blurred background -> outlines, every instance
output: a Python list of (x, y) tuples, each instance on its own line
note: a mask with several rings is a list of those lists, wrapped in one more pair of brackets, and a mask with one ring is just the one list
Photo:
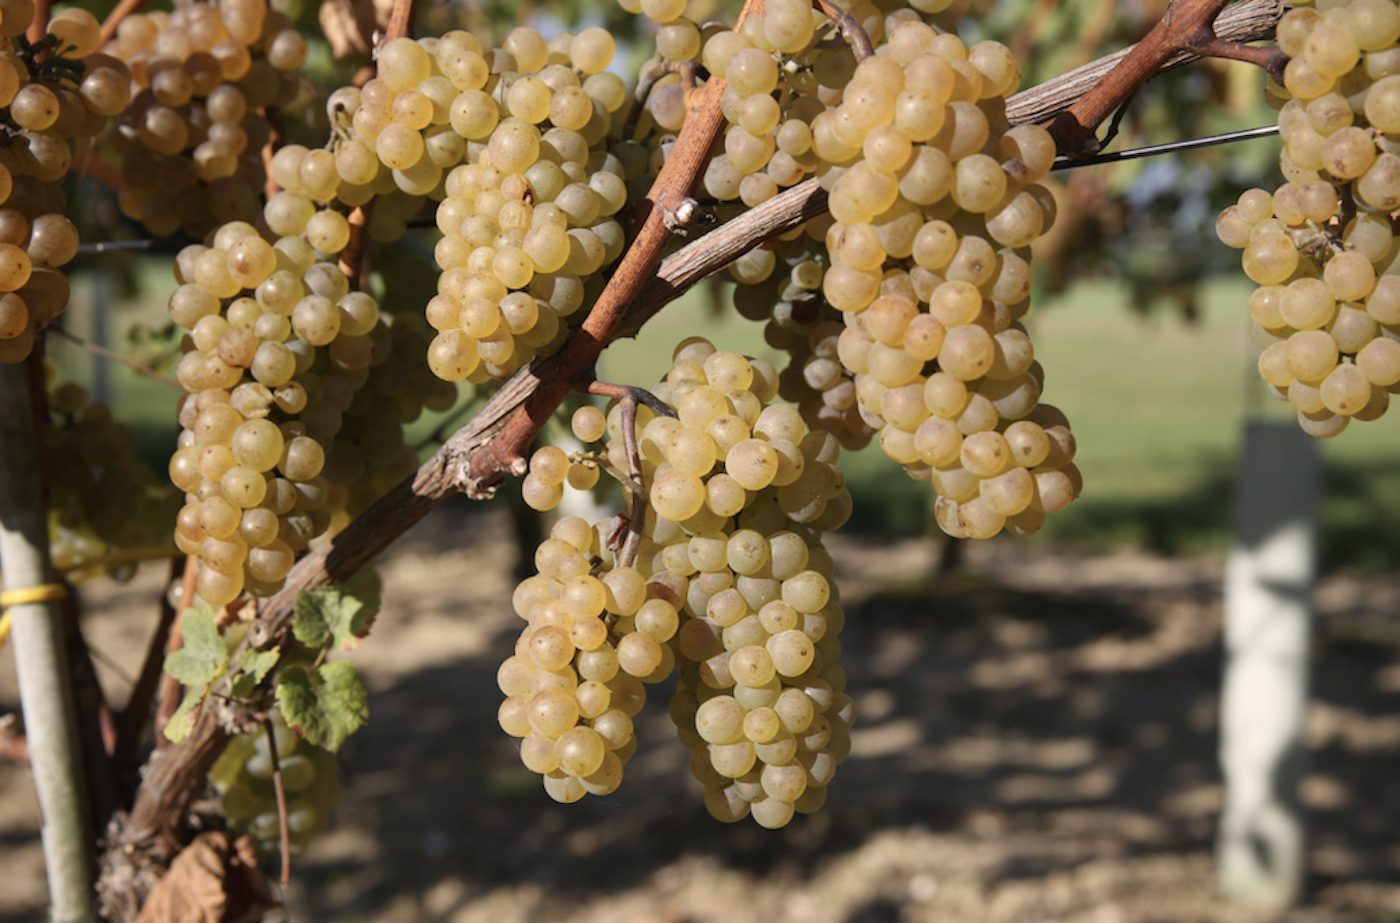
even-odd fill
[[(1246, 421), (1291, 418), (1258, 381), (1238, 255), (1214, 239), (1214, 215), (1246, 188), (1276, 180), (1278, 140), (1262, 140), (1055, 174), (1059, 222), (1038, 250), (1031, 332), (1047, 374), (1046, 397), (1071, 417), (1085, 495), (1035, 537), (951, 546), (933, 526), (928, 486), (904, 478), (874, 447), (844, 460), (857, 514), (831, 543), (849, 619), (842, 640), (859, 722), (826, 810), (775, 833), (707, 817), (665, 711), (663, 686), (638, 721), (643, 744), (618, 794), (565, 807), (550, 802), (496, 724), (495, 671), (518, 631), (508, 597), (539, 522), (511, 497), (445, 504), (382, 560), (386, 602), (372, 639), (351, 655), (370, 684), (372, 721), (343, 751), (345, 796), (329, 833), (295, 864), (288, 914), (292, 920), (673, 923), (943, 923), (947, 921), (1400, 921), (1400, 413), (1350, 428), (1320, 452), (1319, 561), (1301, 800), (1310, 827), (1304, 904), (1280, 916), (1217, 898), (1213, 851), (1223, 798), (1219, 748), (1224, 583)], [(1139, 38), (1164, 11), (1165, 0), (975, 0), (958, 4), (966, 40), (1001, 39), (1019, 55), (1028, 87)], [(178, 342), (165, 317), (171, 257), (123, 253), (81, 263), (64, 329), (141, 361), (157, 361)], [(1258, 72), (1214, 61), (1170, 74), (1139, 92), (1113, 146), (1120, 149), (1272, 123)], [(728, 282), (699, 287), (605, 357), (602, 378), (642, 385), (659, 379), (676, 340), (700, 332), (721, 346), (776, 360), (760, 329), (733, 314)], [(168, 573), (156, 562), (124, 584), (102, 579), (83, 586), (84, 629), (109, 696), (124, 700)], [(437, 2), (420, 11), (417, 35), (462, 27), (499, 34), (523, 21), (545, 32), (604, 23), (620, 38), (618, 73), (633, 74), (651, 42), (631, 16), (604, 2), (472, 2)], [(143, 459), (162, 472), (175, 440), (174, 392), (54, 335), (49, 355), (135, 430)], [(0, 762), (0, 921), (40, 919), (44, 889), (34, 796), (23, 767)], [(374, 264), (395, 299), (426, 301), (434, 230), (419, 231)], [(313, 81), (331, 87), (359, 65), (310, 1), (301, 18), (315, 44)], [(134, 237), (95, 183), (88, 239)], [(423, 418), (413, 428), (424, 449), (475, 400), (467, 393), (449, 420)], [(0, 654), (0, 714), (18, 710), (11, 660)], [(692, 0), (692, 18), (733, 14), (723, 4)], [(320, 107), (311, 93), (301, 130), (314, 137)]]

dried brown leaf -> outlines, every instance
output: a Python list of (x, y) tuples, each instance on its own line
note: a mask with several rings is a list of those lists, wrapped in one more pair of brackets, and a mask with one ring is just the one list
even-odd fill
[(138, 923), (250, 923), (260, 919), (265, 911), (276, 904), (266, 880), (256, 865), (255, 852), (245, 838), (234, 844), (224, 832), (203, 833), (181, 851), (142, 907)]

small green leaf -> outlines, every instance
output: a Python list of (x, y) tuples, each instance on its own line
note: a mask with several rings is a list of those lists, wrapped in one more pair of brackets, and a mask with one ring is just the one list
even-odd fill
[(191, 688), (186, 693), (179, 706), (164, 726), (163, 733), (171, 742), (177, 743), (187, 736), (192, 727), (195, 713), (205, 696), (206, 690), (199, 688)]
[(186, 686), (205, 686), (218, 677), (228, 663), (228, 652), (223, 640), (219, 634), (213, 613), (202, 605), (186, 610), (180, 622), (183, 646), (167, 655), (164, 666), (165, 672)]
[(329, 644), (347, 650), (352, 649), (369, 631), (379, 607), (379, 600), (373, 592), (359, 593), (348, 586), (321, 588), (300, 593), (296, 599), (293, 626), (293, 633), (297, 640), (309, 647), (319, 648)]
[(300, 666), (284, 667), (278, 677), (276, 698), (284, 720), (310, 743), (332, 751), (338, 750), (347, 738), (363, 725), (368, 715), (367, 693), (355, 667), (347, 662), (340, 661), (323, 664), (313, 673)]
[(239, 657), (235, 667), (236, 673), (231, 685), (231, 694), (237, 698), (248, 698), (278, 662), (281, 651), (280, 647), (274, 647), (265, 651), (245, 650)]

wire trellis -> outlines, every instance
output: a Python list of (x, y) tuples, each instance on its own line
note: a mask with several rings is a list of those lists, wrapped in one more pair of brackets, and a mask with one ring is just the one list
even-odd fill
[[(1090, 166), (1121, 162), (1274, 136), (1280, 132), (1277, 124), (1226, 132), (1195, 138), (1094, 155), (1081, 158), (1058, 157), (1052, 167), (1052, 171), (1061, 171)], [(77, 256), (90, 256), (118, 253), (174, 254), (193, 241), (179, 234), (165, 237), (137, 238), (79, 243)], [(421, 229), (434, 227), (435, 223), (431, 218), (408, 222), (409, 229)]]

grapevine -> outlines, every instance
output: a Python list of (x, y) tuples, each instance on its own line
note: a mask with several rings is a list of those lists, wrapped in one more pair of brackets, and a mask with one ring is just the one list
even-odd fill
[[(1280, 23), (1280, 52), (1237, 45), (1213, 31), (1222, 4), (1187, 0), (1095, 87), (1018, 118), (1019, 61), (1002, 44), (961, 40), (947, 0), (899, 3), (749, 2), (731, 23), (698, 22), (680, 0), (620, 0), (625, 11), (650, 19), (656, 51), (634, 89), (614, 73), (617, 41), (602, 27), (547, 38), (523, 25), (494, 41), (463, 31), (411, 38), (412, 5), (397, 2), (369, 72), (314, 103), (293, 3), (180, 0), (170, 13), (122, 10), (105, 28), (82, 9), (59, 10), (31, 43), (32, 4), (14, 0), (1, 9), (0, 362), (26, 361), (69, 299), (63, 269), (79, 251), (63, 180), (104, 155), (120, 162), (111, 182), (120, 212), (156, 236), (183, 235), (168, 310), (183, 334), (177, 366), (179, 441), (167, 471), (183, 501), (170, 534), (189, 564), (180, 646), (164, 664), (185, 695), (161, 731), (174, 745), (150, 769), (104, 863), (114, 916), (133, 919), (205, 785), (218, 793), (224, 827), (286, 861), (324, 827), (337, 796), (335, 751), (367, 719), (366, 691), (350, 663), (331, 657), (368, 634), (377, 604), (343, 582), (437, 502), (456, 491), (487, 497), (512, 473), (529, 507), (554, 510), (568, 491), (616, 490), (626, 511), (599, 522), (559, 518), (511, 600), (524, 624), (514, 653), (500, 668), (500, 723), (556, 801), (609, 795), (620, 788), (648, 687), (677, 676), (670, 710), (711, 816), (775, 829), (823, 806), (856, 719), (840, 662), (843, 609), (823, 537), (852, 515), (838, 456), (877, 438), (887, 459), (931, 488), (928, 506), (940, 528), (959, 539), (1031, 534), (1083, 492), (1067, 415), (1041, 400), (1047, 380), (1028, 333), (1032, 244), (1052, 226), (1055, 202), (1042, 183), (1058, 157), (1094, 149), (1093, 130), (1151, 74), (1190, 55), (1250, 60), (1282, 78), (1283, 187), (1249, 192), (1219, 222), (1259, 289), (1248, 305), (1266, 343), (1259, 369), (1317, 436), (1381, 415), (1400, 380), (1400, 292), (1389, 291), (1397, 168), (1387, 132), (1400, 129), (1391, 80), (1400, 16), (1391, 0), (1354, 0), (1295, 10)], [(154, 491), (118, 428), (76, 388), (65, 384), (48, 393), (53, 519), (60, 568), (85, 577), (123, 550), (154, 545), (141, 526)], [(735, 306), (785, 358), (782, 369), (689, 337), (653, 392), (596, 381), (600, 352), (698, 280), (727, 268)], [(435, 290), (417, 304), (400, 297), (372, 254), (414, 227), (434, 227)], [(486, 406), (421, 467), (403, 429), (425, 410), (442, 412), (481, 393)], [(578, 446), (533, 445), (571, 391), (606, 397), (568, 415)]]

